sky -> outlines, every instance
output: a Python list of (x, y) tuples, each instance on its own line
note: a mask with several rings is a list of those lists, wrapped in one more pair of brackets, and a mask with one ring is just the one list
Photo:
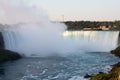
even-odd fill
[[(120, 20), (120, 0), (25, 0), (25, 4), (30, 4), (39, 6), (44, 9), (44, 10), (48, 15), (52, 21), (61, 21), (62, 19), (62, 15), (64, 15), (64, 20), (67, 21), (78, 21), (82, 20), (87, 21), (85, 20), (96, 21), (109, 21)], [(10, 0), (14, 2), (14, 1), (19, 3), (19, 1), (17, 0)], [(3, 0), (0, 0), (1, 1)]]
[(67, 20), (77, 21), (82, 20), (100, 21), (110, 21), (119, 20), (120, 18), (120, 0), (31, 0), (31, 3), (41, 6), (44, 10), (45, 9), (49, 16), (51, 20), (55, 20), (57, 21), (62, 20), (62, 17), (60, 16), (64, 15), (64, 19)]

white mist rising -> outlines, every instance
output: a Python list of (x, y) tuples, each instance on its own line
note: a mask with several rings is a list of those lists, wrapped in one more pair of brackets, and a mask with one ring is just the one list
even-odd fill
[(4, 28), (2, 32), (3, 32), (4, 39), (5, 41), (5, 45), (6, 49), (7, 49), (18, 52), (22, 54), (24, 54), (28, 56), (30, 55), (34, 55), (47, 56), (47, 55), (63, 53), (71, 51), (73, 49), (73, 45), (69, 45), (68, 41), (63, 40), (63, 36), (62, 35), (66, 28), (66, 27), (64, 24), (55, 22), (51, 22), (46, 14), (42, 9), (38, 7), (25, 4), (23, 0), (16, 0), (19, 2), (17, 2), (14, 0), (0, 0), (0, 9), (2, 10), (3, 14), (0, 15), (1, 16), (3, 16), (3, 23), (6, 24), (10, 24), (10, 26)]
[(29, 23), (27, 24), (33, 23), (48, 22), (49, 22), (49, 19), (47, 15), (43, 9), (39, 7), (34, 5), (30, 5), (28, 1), (28, 3), (24, 2), (27, 0), (0, 0), (0, 12), (1, 10), (0, 15), (1, 18), (2, 16), (2, 19), (0, 19), (1, 22), (5, 24), (12, 24), (25, 23)]
[[(120, 32), (101, 32), (95, 31), (97, 32), (92, 31), (70, 32), (66, 32), (65, 35), (67, 34), (68, 37), (63, 36), (64, 31), (65, 33), (66, 27), (64, 24), (56, 22), (51, 22), (46, 14), (42, 9), (38, 7), (25, 4), (23, 0), (0, 0), (0, 9), (2, 13), (0, 13), (0, 17), (3, 17), (0, 20), (3, 24), (8, 24), (11, 26), (6, 26), (2, 27), (2, 33), (4, 38), (5, 44), (6, 49), (7, 49), (18, 52), (27, 56), (42, 56), (61, 55), (66, 55), (71, 53), (74, 54), (78, 52), (76, 51), (93, 52), (98, 52), (102, 51), (103, 52), (107, 52), (113, 49), (117, 46), (117, 41), (119, 33)], [(71, 38), (72, 36), (72, 40)]]

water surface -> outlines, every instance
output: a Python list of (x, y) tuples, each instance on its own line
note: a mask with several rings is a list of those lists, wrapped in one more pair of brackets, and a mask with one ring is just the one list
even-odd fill
[(0, 75), (0, 80), (84, 80), (83, 76), (87, 73), (92, 74), (97, 74), (99, 72), (106, 72), (110, 70), (111, 69), (109, 65), (111, 65), (119, 61), (119, 59), (109, 53), (79, 53), (75, 55), (63, 56), (65, 57), (55, 56), (40, 58), (41, 57), (37, 58), (24, 58), (20, 60), (12, 62), (9, 62), (3, 65), (0, 70), (1, 71)]

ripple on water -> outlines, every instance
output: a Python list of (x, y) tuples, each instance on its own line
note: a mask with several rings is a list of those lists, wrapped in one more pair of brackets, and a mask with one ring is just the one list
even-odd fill
[(110, 65), (114, 64), (119, 61), (119, 59), (115, 57), (110, 54), (106, 53), (83, 53), (85, 54), (80, 54), (76, 56), (76, 55), (64, 57), (65, 58), (57, 57), (39, 58), (24, 58), (20, 60), (14, 62), (10, 62), (5, 65), (5, 76), (3, 76), (0, 80), (88, 80), (83, 78), (83, 77), (86, 73), (91, 74), (96, 74), (103, 71), (108, 71), (112, 68), (111, 67), (107, 65)]

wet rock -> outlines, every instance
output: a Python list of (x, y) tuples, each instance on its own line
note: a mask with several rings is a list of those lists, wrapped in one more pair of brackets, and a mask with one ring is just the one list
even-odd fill
[(1, 31), (0, 33), (0, 48), (4, 48), (5, 46), (4, 45), (4, 41), (3, 36)]
[(0, 48), (0, 62), (3, 62), (16, 60), (21, 58), (21, 54), (20, 56), (17, 52), (14, 52)]
[(92, 76), (88, 74), (87, 74), (83, 77), (86, 78), (91, 78)]
[[(1, 31), (0, 33), (0, 63), (3, 62), (16, 60), (21, 58), (21, 54), (20, 56), (17, 52), (15, 52), (8, 50), (5, 49), (4, 41), (3, 36)], [(1, 26), (1, 25), (0, 24), (0, 26)]]
[(118, 57), (120, 57), (120, 46), (118, 47), (114, 50), (111, 51), (111, 53)]

